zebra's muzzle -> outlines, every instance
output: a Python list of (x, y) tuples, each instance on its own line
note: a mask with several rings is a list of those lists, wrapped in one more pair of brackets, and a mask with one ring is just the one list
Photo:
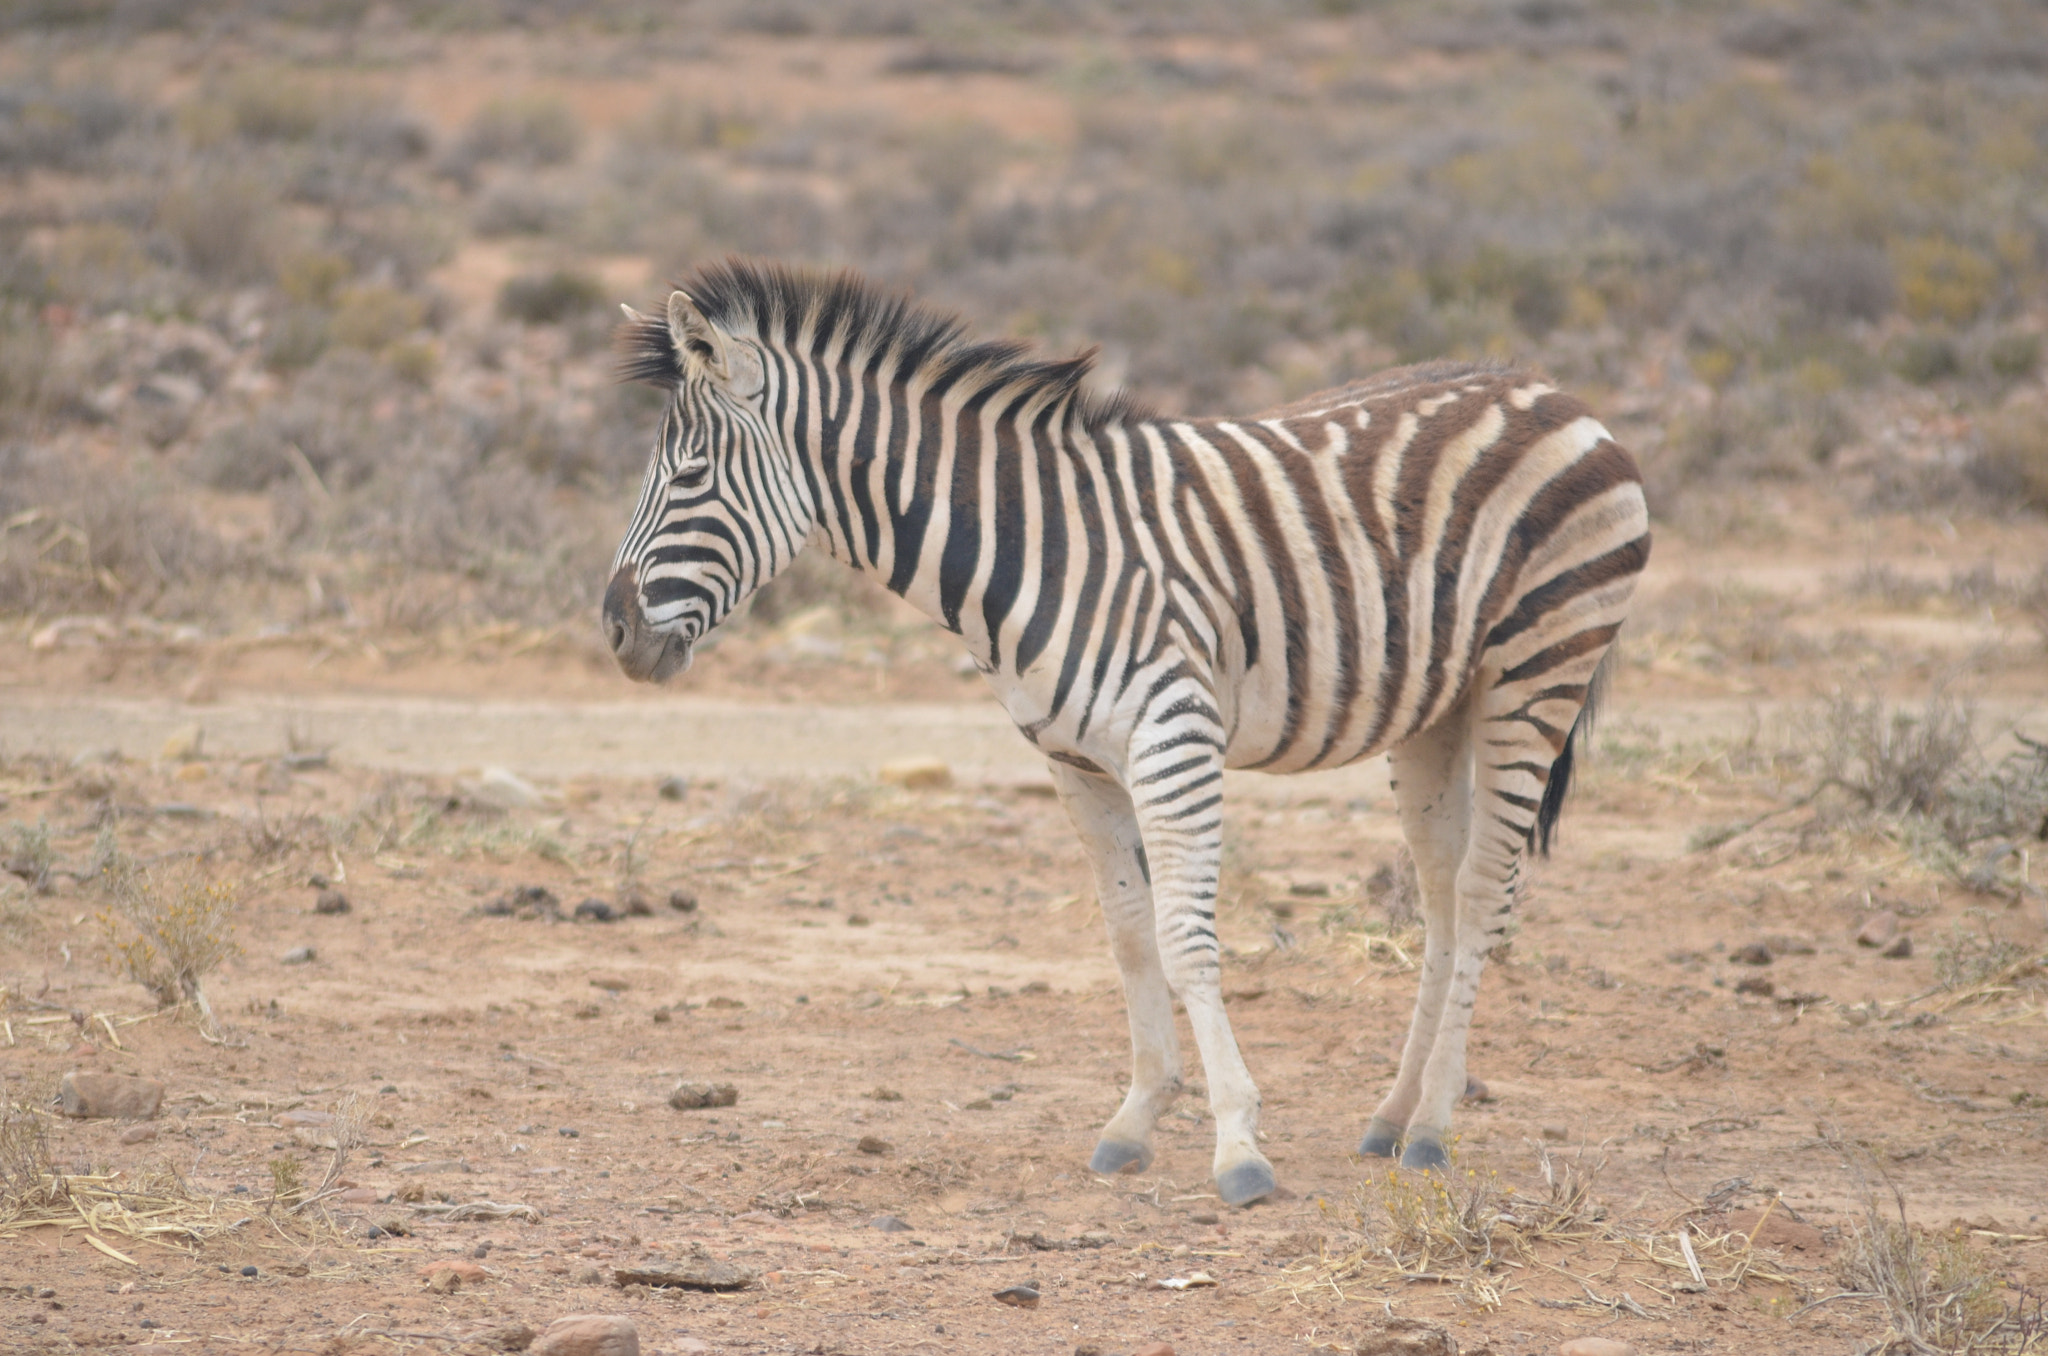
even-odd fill
[(607, 588), (602, 607), (605, 634), (621, 670), (634, 681), (661, 683), (687, 670), (692, 660), (692, 644), (687, 636), (659, 631), (648, 622), (640, 602), (636, 565), (630, 563), (620, 568)]

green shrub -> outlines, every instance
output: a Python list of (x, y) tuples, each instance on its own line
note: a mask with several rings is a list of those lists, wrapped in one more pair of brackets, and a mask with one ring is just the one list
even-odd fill
[(330, 327), (332, 341), (343, 346), (371, 351), (380, 350), (422, 326), (426, 321), (428, 310), (425, 300), (396, 288), (381, 284), (351, 286), (338, 295)]
[(557, 324), (599, 307), (604, 303), (604, 291), (599, 281), (589, 274), (567, 269), (558, 269), (547, 272), (518, 275), (506, 281), (498, 294), (497, 309), (502, 316), (531, 324)]
[(1970, 477), (1981, 488), (2002, 501), (2048, 512), (2048, 412), (2036, 404), (2005, 409), (1984, 419), (1979, 430), (1980, 448), (1969, 466)]
[(1976, 319), (1994, 299), (2000, 280), (1998, 264), (1992, 258), (1940, 234), (1895, 241), (1891, 249), (1900, 304), (1908, 316), (1921, 321), (1937, 320), (1964, 325)]
[(1957, 375), (1961, 370), (1961, 355), (1953, 339), (1941, 333), (1919, 332), (1904, 336), (1892, 346), (1890, 357), (1893, 369), (1908, 380), (1923, 385)]
[(478, 113), (468, 126), (457, 153), (474, 162), (501, 161), (530, 166), (548, 166), (566, 163), (574, 158), (582, 146), (583, 126), (572, 110), (558, 99), (536, 96), (494, 101)]

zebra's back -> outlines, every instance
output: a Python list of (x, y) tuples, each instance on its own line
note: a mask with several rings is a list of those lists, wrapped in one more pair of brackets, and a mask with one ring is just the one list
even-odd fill
[(1144, 425), (1141, 433), (1172, 471), (1168, 502), (1158, 506), (1161, 529), (1222, 614), (1218, 680), (1228, 713), (1230, 765), (1288, 772), (1340, 765), (1396, 745), (1453, 709), (1483, 670), (1506, 671), (1585, 629), (1607, 639), (1648, 552), (1647, 518), (1636, 464), (1576, 398), (1515, 369), (1440, 362), (1388, 372), (1251, 418)]

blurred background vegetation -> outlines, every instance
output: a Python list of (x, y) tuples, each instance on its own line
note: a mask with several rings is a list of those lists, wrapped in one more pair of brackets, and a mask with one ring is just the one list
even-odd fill
[[(1582, 389), (1643, 460), (1664, 527), (1708, 537), (1753, 508), (1761, 487), (1809, 487), (1851, 511), (1997, 515), (2048, 513), (2048, 410), (2041, 379), (2048, 285), (2048, 10), (2037, 0), (1285, 0), (668, 2), (0, 0), (0, 618), (114, 612), (223, 633), (329, 624), (416, 631), (502, 619), (585, 628), (652, 432), (652, 396), (611, 382), (606, 341), (617, 300), (647, 304), (691, 264), (731, 251), (861, 269), (966, 314), (974, 331), (1104, 349), (1101, 373), (1169, 411), (1245, 412), (1394, 363), (1445, 354), (1526, 359)], [(785, 614), (836, 587), (811, 574), (763, 606)]]

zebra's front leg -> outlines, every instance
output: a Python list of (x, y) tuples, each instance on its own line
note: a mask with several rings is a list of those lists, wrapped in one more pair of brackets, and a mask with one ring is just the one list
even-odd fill
[[(1276, 1183), (1271, 1165), (1257, 1147), (1260, 1096), (1240, 1052), (1224, 1008), (1220, 982), (1220, 950), (1215, 925), (1222, 842), (1221, 747), (1197, 758), (1184, 739), (1134, 759), (1133, 796), (1151, 868), (1158, 947), (1169, 983), (1184, 1006), (1202, 1060), (1217, 1137), (1212, 1173), (1220, 1198), (1228, 1205), (1246, 1205), (1275, 1191)], [(1162, 763), (1170, 763), (1156, 772), (1146, 769)]]
[(1050, 764), (1054, 784), (1094, 867), (1098, 897), (1125, 991), (1132, 1047), (1131, 1083), (1121, 1107), (1106, 1125), (1089, 1162), (1092, 1172), (1143, 1171), (1152, 1163), (1154, 1126), (1182, 1089), (1182, 1068), (1168, 983), (1159, 957), (1146, 861), (1130, 795), (1110, 777), (1085, 773), (1055, 762)]

